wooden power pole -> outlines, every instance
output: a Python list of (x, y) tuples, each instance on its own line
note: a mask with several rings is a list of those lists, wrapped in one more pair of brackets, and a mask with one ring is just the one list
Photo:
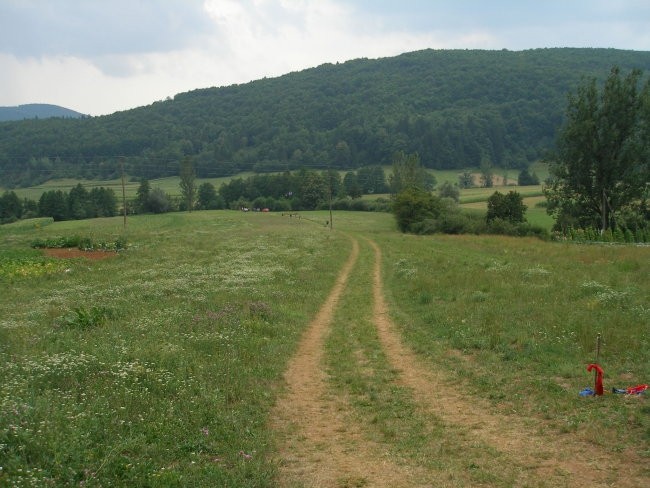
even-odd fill
[(124, 157), (120, 157), (121, 175), (122, 192), (123, 212), (123, 224), (124, 230), (126, 230), (127, 218), (127, 210), (125, 192), (125, 184), (124, 161)]

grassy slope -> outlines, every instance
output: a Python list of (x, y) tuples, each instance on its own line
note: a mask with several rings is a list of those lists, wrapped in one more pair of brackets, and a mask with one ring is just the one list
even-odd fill
[[(274, 440), (265, 423), (287, 360), (294, 349), (298, 335), (320, 305), (351, 247), (345, 235), (313, 223), (328, 220), (326, 213), (309, 213), (301, 221), (273, 215), (232, 212), (198, 212), (129, 218), (127, 235), (132, 248), (116, 258), (98, 262), (74, 261), (52, 264), (27, 250), (32, 238), (77, 233), (108, 240), (122, 233), (120, 218), (56, 223), (45, 226), (14, 224), (0, 227), (0, 426), (1, 482), (37, 486), (49, 478), (59, 485), (98, 481), (102, 484), (157, 485), (266, 486), (272, 484)], [(578, 398), (577, 391), (593, 383), (584, 366), (593, 359), (596, 333), (603, 333), (602, 363), (606, 372), (606, 387), (626, 387), (650, 379), (650, 317), (646, 298), (650, 295), (650, 247), (581, 246), (499, 237), (406, 236), (396, 233), (390, 215), (337, 212), (334, 217), (335, 229), (373, 238), (383, 249), (386, 292), (394, 318), (409, 344), (435, 367), (450, 371), (467, 394), (490, 398), (496, 410), (545, 419), (548, 434), (575, 433), (611, 449), (650, 454), (650, 423), (646, 399), (608, 395), (596, 401)], [(330, 365), (340, 363), (340, 382), (370, 389), (377, 403), (356, 405), (361, 410), (373, 409), (380, 438), (401, 431), (404, 443), (393, 446), (401, 456), (418, 450), (421, 419), (402, 415), (411, 404), (403, 389), (386, 389), (391, 377), (380, 354), (371, 357), (379, 382), (366, 387), (342, 359), (350, 352), (342, 346), (329, 348)], [(358, 319), (360, 306), (367, 307), (362, 290), (369, 284), (360, 277), (351, 280), (350, 301), (338, 312), (338, 325)], [(83, 329), (74, 319), (73, 307), (105, 306), (111, 313), (106, 323)], [(368, 268), (367, 257), (361, 258), (359, 270)]]

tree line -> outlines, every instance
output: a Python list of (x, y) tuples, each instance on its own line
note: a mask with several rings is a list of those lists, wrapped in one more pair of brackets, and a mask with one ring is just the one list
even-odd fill
[(52, 217), (55, 221), (87, 219), (101, 217), (111, 217), (117, 215), (117, 200), (114, 192), (111, 188), (97, 187), (88, 190), (79, 184), (67, 192), (60, 190), (53, 190), (45, 191), (37, 201), (25, 198), (21, 200), (14, 191), (5, 191), (0, 198), (0, 224), (10, 223), (22, 219), (41, 217)]
[(183, 158), (191, 156), (197, 178), (229, 176), (248, 170), (260, 173), (294, 171), (300, 168), (352, 170), (367, 166), (391, 164), (394, 153), (418, 154), (424, 168), (457, 169), (485, 165), (522, 169), (546, 154), (553, 146), (557, 129), (562, 125), (566, 95), (585, 77), (599, 77), (615, 63), (625, 69), (637, 68), (650, 69), (650, 53), (604, 49), (541, 49), (525, 51), (426, 50), (378, 60), (360, 59), (336, 65), (328, 64), (291, 74), (240, 85), (194, 90), (151, 105), (109, 115), (75, 120), (50, 119), (0, 123), (0, 180), (5, 188), (33, 185), (54, 178), (113, 179), (121, 175), (121, 162), (128, 176), (149, 179), (177, 175)]
[(264, 174), (235, 178), (217, 188), (212, 183), (207, 182), (197, 185), (192, 163), (189, 159), (183, 162), (183, 168), (180, 175), (180, 199), (175, 200), (158, 188), (152, 188), (148, 179), (141, 180), (132, 208), (135, 213), (159, 213), (175, 210), (191, 211), (196, 210), (231, 209), (267, 209), (271, 211), (289, 211), (312, 210), (332, 205), (339, 209), (353, 208), (359, 210), (368, 210), (372, 205), (365, 203), (351, 203), (365, 194), (386, 193), (389, 189), (383, 167), (377, 166), (360, 168), (356, 171), (347, 171), (343, 177), (339, 171), (331, 170), (318, 171), (305, 168), (293, 172), (287, 171), (276, 174)]
[[(590, 240), (595, 228), (600, 235), (623, 236), (623, 240), (645, 238), (650, 222), (650, 80), (635, 68), (625, 75), (615, 66), (603, 83), (594, 78), (585, 81), (569, 96), (565, 121), (559, 132), (552, 160), (551, 175), (545, 185), (548, 212), (555, 218), (554, 230)], [(443, 184), (434, 196), (435, 179), (422, 163), (419, 154), (399, 151), (394, 154), (391, 174), (387, 181), (382, 166), (366, 166), (346, 173), (344, 177), (335, 169), (320, 171), (304, 168), (294, 172), (255, 175), (247, 178), (236, 178), (216, 189), (208, 182), (196, 188), (196, 173), (192, 158), (184, 157), (180, 170), (182, 200), (174, 209), (258, 207), (273, 210), (311, 210), (334, 204), (344, 208), (364, 193), (391, 191), (394, 198), (390, 204), (401, 231), (422, 233), (439, 232), (459, 233), (484, 231), (517, 235), (542, 234), (540, 230), (527, 226), (522, 198), (514, 191), (504, 195), (497, 192), (488, 199), (488, 209), (484, 224), (479, 225), (474, 217), (458, 210), (458, 189), (472, 183), (467, 171), (460, 175), (458, 185)], [(5, 192), (0, 201), (0, 218), (4, 222), (19, 218), (25, 213), (52, 217), (56, 220), (114, 215), (116, 206), (114, 192), (100, 188), (87, 191), (80, 184), (67, 194), (55, 191), (45, 192), (38, 203), (18, 200), (14, 192)], [(133, 209), (138, 212), (161, 212), (173, 209), (168, 197), (158, 189), (151, 189), (148, 180), (143, 177)], [(483, 187), (491, 187), (491, 163), (486, 162), (481, 165)], [(537, 177), (523, 168), (518, 181), (533, 181)]]
[[(650, 234), (650, 78), (644, 78), (640, 70), (634, 69), (625, 75), (616, 65), (602, 84), (595, 78), (586, 80), (570, 95), (566, 109), (566, 121), (560, 129), (552, 159), (551, 174), (545, 186), (548, 213), (555, 218), (554, 230), (557, 236), (581, 242), (597, 241), (614, 242), (647, 242)], [(418, 159), (412, 158), (408, 165), (401, 170), (406, 179), (402, 191), (396, 195), (393, 207), (398, 226), (404, 232), (491, 233), (521, 235), (544, 235), (540, 230), (526, 224), (525, 209), (521, 196), (513, 190), (506, 195), (496, 192), (489, 198), (485, 218), (460, 212), (454, 200), (431, 194), (419, 178), (410, 176), (418, 170)], [(533, 176), (521, 171), (519, 181)], [(400, 171), (399, 166), (393, 165), (394, 171)], [(486, 187), (488, 179), (484, 174)]]
[[(235, 178), (217, 188), (208, 181), (197, 185), (192, 161), (188, 157), (183, 161), (180, 176), (180, 197), (169, 195), (160, 188), (151, 186), (149, 179), (142, 178), (133, 200), (127, 202), (127, 212), (131, 214), (161, 213), (180, 211), (250, 208), (277, 211), (313, 210), (331, 205), (338, 209), (373, 210), (388, 210), (387, 203), (379, 205), (360, 201), (360, 197), (365, 194), (382, 194), (390, 190), (383, 167), (369, 166), (346, 172), (343, 176), (336, 170), (318, 171), (304, 168), (298, 171), (273, 174), (254, 175), (246, 178)], [(68, 192), (53, 190), (44, 192), (38, 201), (19, 198), (14, 191), (5, 191), (0, 198), (0, 223), (9, 223), (21, 219), (39, 217), (52, 217), (55, 221), (115, 216), (119, 209), (114, 190), (101, 187), (88, 190), (79, 184)], [(429, 174), (428, 181), (435, 183), (435, 179)]]

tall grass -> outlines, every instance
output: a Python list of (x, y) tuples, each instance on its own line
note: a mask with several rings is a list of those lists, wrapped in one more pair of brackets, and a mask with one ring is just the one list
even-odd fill
[[(70, 260), (52, 272), (35, 276), (0, 276), (3, 292), (0, 297), (0, 483), (19, 486), (106, 485), (262, 486), (270, 484), (275, 467), (267, 459), (273, 441), (266, 429), (267, 415), (285, 365), (302, 327), (307, 323), (331, 285), (349, 246), (348, 241), (317, 226), (269, 215), (228, 212), (199, 212), (128, 219), (129, 251), (103, 261)], [(36, 235), (44, 237), (72, 232), (108, 236), (122, 231), (120, 218), (56, 223), (42, 229), (1, 229), (2, 248), (21, 249)]]
[[(125, 232), (130, 249), (110, 259), (53, 261), (28, 248), (31, 240), (69, 234), (90, 235), (107, 241), (124, 233), (121, 218), (0, 227), (0, 485), (19, 486), (269, 486), (273, 484), (275, 439), (267, 427), (268, 415), (281, 383), (281, 375), (301, 332), (323, 302), (350, 250), (350, 240), (339, 231), (372, 238), (382, 249), (386, 293), (394, 321), (408, 344), (434, 367), (447, 371), (468, 396), (477, 395), (492, 399), (494, 409), (546, 421), (532, 424), (554, 435), (572, 431), (610, 449), (649, 453), (650, 423), (646, 398), (611, 395), (596, 399), (578, 398), (578, 391), (594, 382), (585, 365), (594, 360), (596, 334), (604, 336), (601, 357), (607, 389), (648, 382), (650, 377), (650, 247), (588, 246), (489, 236), (410, 236), (397, 233), (391, 215), (371, 213), (334, 213), (334, 232), (321, 224), (330, 218), (327, 212), (304, 213), (301, 221), (276, 215), (218, 211), (130, 217)], [(463, 465), (462, 456), (433, 419), (415, 415), (407, 390), (396, 386), (365, 312), (370, 308), (370, 254), (366, 246), (340, 307), (328, 351), (328, 363), (337, 387), (347, 395), (375, 438), (389, 442), (396, 457), (416, 455), (425, 444), (420, 432), (440, 437), (445, 454), (428, 465), (445, 473)], [(496, 468), (483, 474), (507, 485), (509, 474)]]
[(386, 258), (385, 273), (396, 322), (413, 348), (429, 358), (433, 367), (447, 367), (470, 393), (490, 398), (499, 409), (546, 417), (557, 431), (578, 431), (594, 442), (616, 449), (632, 448), (648, 453), (650, 424), (643, 398), (627, 398), (609, 394), (596, 404), (578, 397), (578, 391), (593, 384), (593, 376), (586, 372), (586, 365), (595, 360), (597, 334), (602, 333), (603, 343), (599, 360), (605, 369), (605, 385), (608, 390), (649, 382), (650, 374), (650, 284), (645, 277), (650, 275), (650, 247), (579, 246), (503, 237), (440, 236), (425, 238), (387, 236), (383, 243)]

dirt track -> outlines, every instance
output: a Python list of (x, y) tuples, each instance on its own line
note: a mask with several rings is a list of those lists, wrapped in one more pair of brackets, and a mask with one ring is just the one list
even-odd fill
[[(351, 407), (329, 387), (323, 363), (324, 345), (339, 299), (344, 291), (360, 252), (358, 240), (352, 239), (352, 251), (325, 303), (304, 334), (298, 349), (285, 374), (287, 392), (278, 402), (272, 416), (272, 425), (281, 439), (279, 486), (337, 487), (358, 486), (444, 486), (434, 473), (426, 473), (422, 467), (402, 462), (398, 465), (388, 459), (386, 447), (369, 441), (350, 413)], [(392, 367), (399, 372), (399, 382), (411, 390), (413, 398), (420, 409), (463, 431), (462, 441), (469, 447), (478, 443), (487, 445), (498, 454), (499, 462), (515, 468), (517, 476), (513, 486), (583, 486), (598, 487), (611, 486), (634, 487), (647, 486), (639, 467), (643, 462), (607, 452), (598, 447), (584, 443), (568, 434), (559, 439), (538, 434), (526, 419), (490, 413), (489, 406), (479, 398), (470, 398), (461, 394), (443, 373), (436, 372), (405, 346), (390, 319), (382, 288), (381, 265), (381, 250), (374, 242), (367, 240), (375, 259), (372, 291), (374, 300), (373, 318), (382, 347)]]

